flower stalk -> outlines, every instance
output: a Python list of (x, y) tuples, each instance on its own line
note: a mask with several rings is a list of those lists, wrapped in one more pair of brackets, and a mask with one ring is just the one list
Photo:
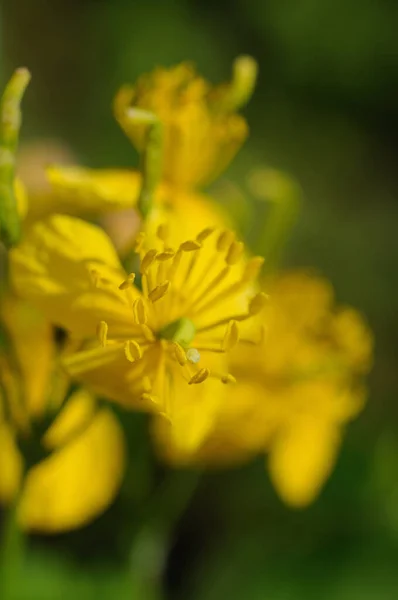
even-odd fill
[(130, 108), (127, 112), (128, 118), (133, 122), (147, 125), (146, 141), (141, 158), (141, 162), (142, 184), (138, 201), (137, 206), (143, 220), (147, 218), (153, 206), (153, 196), (162, 174), (163, 129), (162, 124), (156, 115), (149, 111), (136, 108)]

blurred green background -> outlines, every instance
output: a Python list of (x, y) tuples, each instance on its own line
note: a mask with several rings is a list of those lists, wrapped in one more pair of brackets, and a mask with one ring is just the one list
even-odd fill
[[(16, 66), (26, 65), (34, 75), (24, 102), (23, 141), (42, 137), (63, 139), (81, 163), (92, 166), (135, 165), (138, 158), (113, 119), (110, 107), (117, 86), (158, 65), (171, 65), (182, 60), (193, 60), (204, 75), (216, 83), (229, 78), (232, 60), (240, 53), (250, 53), (259, 61), (260, 75), (257, 90), (245, 113), (253, 133), (229, 169), (216, 189), (225, 198), (225, 189), (240, 190), (250, 199), (247, 178), (252, 169), (267, 165), (285, 170), (299, 181), (304, 191), (305, 204), (285, 257), (286, 266), (314, 266), (333, 281), (339, 301), (357, 306), (366, 316), (376, 337), (376, 361), (370, 381), (370, 396), (366, 410), (348, 430), (339, 461), (319, 500), (306, 510), (296, 512), (281, 505), (270, 485), (261, 460), (238, 470), (205, 475), (182, 520), (177, 524), (165, 576), (168, 597), (175, 599), (210, 600), (229, 598), (280, 600), (395, 600), (398, 596), (398, 430), (396, 345), (398, 324), (398, 234), (398, 3), (388, 0), (172, 0), (2, 0), (1, 80), (3, 84)], [(137, 489), (137, 435), (143, 428), (134, 415), (125, 417), (130, 436), (132, 460), (125, 485), (113, 508), (84, 530), (50, 538), (34, 537), (30, 542), (28, 571), (21, 584), (21, 598), (43, 600), (132, 598), (130, 540), (140, 518), (135, 509), (141, 490)], [(261, 241), (242, 220), (242, 228), (253, 248), (261, 252)]]

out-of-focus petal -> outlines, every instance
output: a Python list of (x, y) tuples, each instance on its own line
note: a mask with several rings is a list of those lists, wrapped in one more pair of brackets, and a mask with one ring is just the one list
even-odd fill
[(125, 277), (116, 252), (109, 238), (100, 228), (76, 218), (60, 215), (54, 215), (45, 221), (36, 223), (29, 231), (22, 242), (11, 254), (11, 276), (14, 287), (19, 294), (40, 309), (48, 319), (79, 336), (94, 335), (99, 321), (105, 318), (109, 323), (119, 324), (129, 318), (130, 314), (126, 296), (120, 293), (118, 287)]
[(271, 446), (268, 459), (268, 465), (271, 478), (278, 493), (287, 504), (298, 508), (306, 506), (319, 494), (321, 488), (334, 466), (341, 439), (341, 430), (334, 424), (314, 418), (309, 415), (302, 417), (298, 415), (282, 428)]
[(19, 509), (19, 518), (22, 526), (27, 529), (51, 533), (68, 530), (82, 526), (103, 512), (116, 496), (123, 477), (125, 462), (125, 444), (122, 430), (115, 416), (107, 409), (101, 409), (89, 418), (92, 410), (92, 400), (85, 392), (78, 392), (70, 400), (65, 410), (58, 418), (62, 423), (56, 423), (49, 440), (57, 446), (53, 454), (31, 470), (28, 476)]

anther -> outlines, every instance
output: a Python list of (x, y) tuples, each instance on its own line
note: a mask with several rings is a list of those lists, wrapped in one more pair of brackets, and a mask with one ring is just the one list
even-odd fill
[(217, 250), (221, 252), (227, 250), (229, 246), (230, 246), (234, 239), (234, 234), (230, 230), (226, 230), (222, 232), (221, 232), (217, 240)]
[(227, 374), (221, 377), (221, 382), (224, 384), (234, 384), (236, 383), (236, 379), (231, 374)]
[(133, 311), (135, 322), (140, 325), (142, 325), (146, 324), (147, 320), (147, 314), (144, 303), (142, 298), (137, 298), (133, 303)]
[(236, 320), (232, 320), (228, 323), (222, 344), (222, 349), (226, 352), (230, 350), (238, 343), (239, 337), (239, 331), (238, 324)]
[(189, 362), (193, 364), (197, 364), (200, 360), (201, 356), (200, 357), (200, 352), (195, 348), (191, 348), (187, 350), (186, 355), (187, 358)]
[(138, 343), (134, 340), (128, 340), (125, 344), (124, 348), (125, 354), (126, 357), (129, 362), (134, 362), (142, 358), (142, 350)]
[(158, 254), (157, 253), (156, 260), (159, 261), (165, 261), (170, 259), (174, 257), (175, 256), (175, 252), (173, 249), (169, 248), (168, 248)]
[(180, 245), (180, 249), (186, 252), (193, 251), (198, 249), (201, 248), (201, 244), (199, 241), (193, 240), (189, 240), (184, 242)]
[(159, 300), (163, 297), (164, 297), (168, 290), (170, 286), (170, 281), (167, 281), (162, 284), (157, 286), (152, 290), (151, 291), (148, 296), (148, 299), (153, 303)]
[(169, 236), (169, 226), (165, 223), (161, 224), (160, 224), (157, 229), (157, 236), (161, 241), (166, 242)]
[(186, 364), (188, 359), (186, 354), (184, 350), (180, 344), (176, 343), (174, 343), (175, 356), (180, 366), (184, 366)]
[(244, 244), (241, 242), (233, 241), (230, 245), (225, 259), (227, 264), (227, 265), (231, 266), (237, 263), (241, 257), (244, 249)]
[(144, 257), (143, 257), (141, 261), (140, 270), (141, 274), (145, 274), (155, 259), (157, 254), (157, 253), (156, 249), (150, 249), (152, 250), (148, 250)]
[(132, 286), (135, 280), (135, 273), (130, 273), (127, 278), (119, 285), (119, 289), (121, 290), (125, 290)]
[(215, 228), (208, 227), (203, 230), (197, 235), (196, 240), (200, 243), (202, 243), (204, 241), (213, 233), (214, 229)]
[(252, 316), (257, 315), (264, 307), (266, 305), (269, 298), (265, 293), (261, 292), (260, 292), (254, 296), (250, 301), (249, 306), (249, 314)]
[(206, 368), (202, 368), (194, 374), (191, 378), (188, 383), (189, 385), (202, 383), (203, 382), (208, 378), (210, 373), (209, 369)]
[(108, 326), (106, 322), (104, 321), (100, 321), (97, 326), (97, 337), (102, 347), (105, 347), (107, 342)]

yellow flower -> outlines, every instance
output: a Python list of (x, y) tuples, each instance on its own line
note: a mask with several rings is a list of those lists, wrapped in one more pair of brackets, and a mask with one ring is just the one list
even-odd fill
[[(258, 257), (245, 261), (242, 245), (229, 230), (217, 231), (205, 229), (195, 238), (184, 242), (177, 247), (170, 247), (166, 225), (159, 226), (156, 247), (147, 247), (144, 235), (139, 236), (137, 248), (142, 291), (133, 284), (137, 275), (124, 273), (107, 236), (101, 229), (79, 220), (58, 215), (34, 226), (21, 245), (12, 252), (12, 277), (17, 290), (46, 313), (51, 320), (67, 329), (74, 337), (87, 338), (87, 348), (65, 361), (65, 365), (72, 376), (88, 384), (95, 390), (132, 408), (160, 413), (170, 421), (172, 434), (177, 445), (188, 449), (197, 446), (211, 425), (213, 414), (226, 395), (224, 384), (235, 381), (227, 369), (226, 358), (228, 351), (239, 342), (239, 328), (244, 332), (245, 321), (259, 312), (265, 303), (265, 294), (255, 294), (253, 283), (263, 262)], [(97, 331), (98, 340), (92, 342)]]
[(224, 465), (246, 460), (260, 452), (268, 452), (268, 467), (272, 481), (284, 501), (293, 506), (304, 506), (314, 499), (334, 466), (345, 424), (357, 415), (362, 408), (365, 396), (362, 379), (370, 368), (372, 355), (372, 337), (362, 319), (353, 308), (334, 307), (332, 289), (328, 282), (311, 274), (299, 271), (281, 275), (270, 288), (271, 300), (264, 315), (265, 331), (263, 346), (233, 355), (231, 365), (238, 383), (230, 389), (228, 405), (220, 405), (218, 414), (206, 438), (195, 453), (183, 453), (173, 445), (169, 432), (160, 420), (154, 422), (154, 432), (160, 452), (169, 460), (178, 464), (197, 462), (208, 465)]
[[(147, 129), (146, 125), (137, 123), (135, 118), (131, 118), (131, 107), (143, 109), (155, 114), (162, 122), (164, 133), (163, 179), (174, 186), (189, 189), (206, 185), (217, 177), (228, 165), (246, 138), (248, 130), (245, 120), (235, 112), (235, 106), (225, 101), (229, 92), (228, 86), (213, 87), (197, 74), (193, 66), (186, 62), (169, 69), (157, 68), (151, 73), (142, 76), (134, 86), (125, 86), (120, 89), (114, 101), (115, 114), (119, 123), (138, 150), (141, 151), (145, 148)], [(244, 57), (244, 69), (255, 69), (254, 60)]]
[[(7, 332), (8, 343), (0, 353), (0, 503), (10, 503), (18, 495), (18, 519), (22, 528), (46, 532), (62, 531), (81, 526), (102, 512), (113, 499), (119, 488), (124, 470), (124, 443), (122, 430), (109, 409), (97, 409), (92, 395), (82, 391), (74, 392), (62, 409), (61, 407), (68, 385), (65, 376), (54, 371), (55, 347), (51, 328), (46, 320), (30, 306), (14, 297), (7, 297), (2, 304), (2, 319)], [(37, 455), (32, 465), (25, 465), (21, 450), (25, 449), (28, 456)], [(23, 472), (27, 467), (27, 475), (23, 481)]]
[[(161, 181), (154, 195), (154, 209), (150, 217), (154, 228), (172, 215), (178, 226), (170, 234), (170, 240), (177, 245), (185, 239), (196, 236), (206, 225), (224, 226), (228, 219), (208, 198), (194, 190), (208, 183), (225, 169), (247, 136), (247, 126), (243, 118), (236, 113), (236, 109), (247, 101), (253, 89), (256, 76), (256, 63), (249, 57), (239, 57), (234, 63), (234, 77), (231, 83), (212, 88), (207, 82), (196, 74), (194, 69), (185, 63), (170, 69), (159, 69), (139, 79), (136, 86), (124, 86), (117, 95), (114, 102), (116, 118), (140, 151), (145, 150), (148, 125), (137, 120), (136, 114), (131, 114), (132, 109), (151, 111), (159, 118), (162, 124), (164, 141), (163, 152), (159, 147), (158, 152), (164, 158)], [(112, 169), (97, 170), (78, 167), (65, 167), (53, 166), (46, 171), (53, 191), (54, 203), (45, 205), (40, 216), (54, 212), (84, 216), (116, 213), (120, 218), (112, 216), (104, 220), (104, 225), (110, 232), (117, 231), (115, 239), (122, 251), (127, 249), (136, 232), (137, 222), (125, 211), (136, 207), (142, 183), (141, 175), (134, 170)], [(129, 240), (123, 232), (123, 219), (132, 224)], [(125, 241), (119, 242), (122, 235)]]

